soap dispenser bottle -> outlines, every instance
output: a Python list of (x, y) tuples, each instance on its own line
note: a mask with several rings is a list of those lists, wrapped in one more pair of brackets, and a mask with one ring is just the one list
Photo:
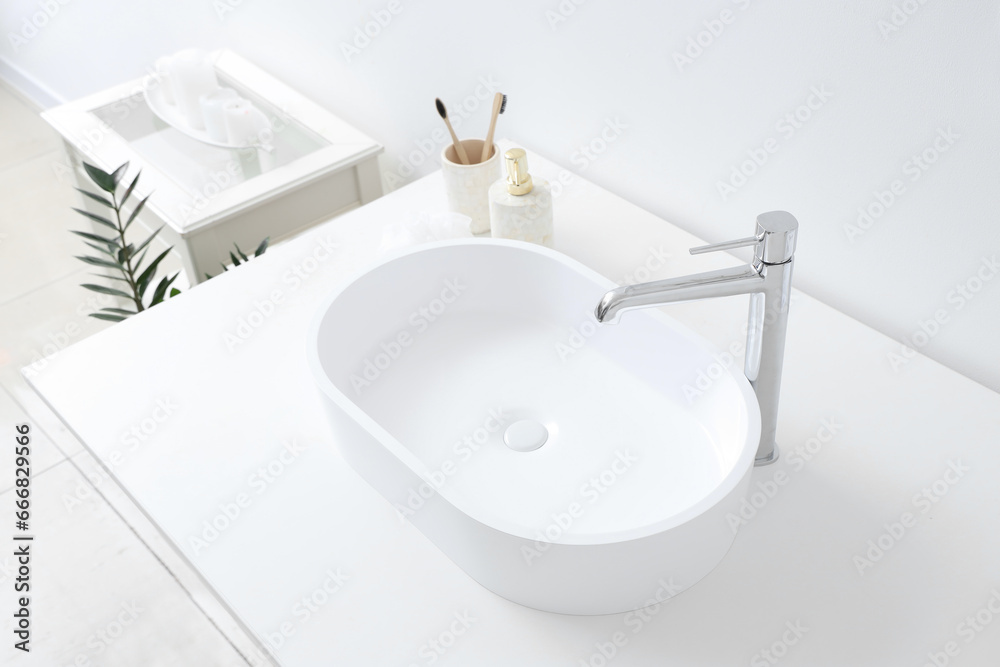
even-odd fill
[(519, 147), (507, 150), (504, 156), (506, 177), (498, 180), (491, 186), (489, 192), (491, 237), (527, 241), (551, 247), (553, 238), (553, 217), (551, 187), (544, 179), (533, 179), (529, 173), (525, 151)]

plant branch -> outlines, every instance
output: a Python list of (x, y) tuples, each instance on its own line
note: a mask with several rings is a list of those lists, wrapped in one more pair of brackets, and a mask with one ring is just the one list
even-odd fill
[(120, 245), (125, 262), (123, 273), (133, 294), (133, 300), (137, 312), (144, 310), (132, 266), (132, 257), (128, 250), (128, 246), (125, 237), (125, 231), (122, 222), (119, 202), (117, 200), (116, 193), (112, 192), (111, 195), (113, 206), (115, 212), (117, 228), (119, 233)]

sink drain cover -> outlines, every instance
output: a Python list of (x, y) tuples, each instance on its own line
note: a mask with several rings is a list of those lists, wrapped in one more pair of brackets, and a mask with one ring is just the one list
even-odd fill
[(521, 452), (527, 452), (536, 450), (546, 443), (549, 434), (545, 426), (539, 422), (532, 420), (522, 420), (509, 425), (504, 434), (504, 442), (510, 449)]

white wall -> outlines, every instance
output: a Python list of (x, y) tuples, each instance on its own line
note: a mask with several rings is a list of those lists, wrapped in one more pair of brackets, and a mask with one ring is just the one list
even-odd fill
[[(859, 0), (836, 2), (749, 0), (613, 2), (609, 0), (482, 3), (460, 1), (180, 0), (140, 2), (127, 0), (4, 0), (0, 10), (1, 64), (68, 100), (138, 75), (158, 56), (188, 46), (231, 47), (387, 145), (386, 172), (398, 172), (409, 154), (439, 126), (432, 98), (442, 96), (454, 114), (483, 80), (494, 80), (511, 99), (498, 131), (694, 233), (715, 241), (748, 235), (757, 212), (779, 208), (791, 210), (803, 224), (796, 270), (797, 286), (897, 339), (908, 340), (936, 313), (947, 320), (932, 337), (915, 340), (924, 353), (994, 389), (1000, 389), (1000, 278), (978, 284), (977, 272), (993, 276), (983, 261), (1000, 255), (1000, 227), (997, 223), (1000, 174), (1000, 7), (993, 1)], [(717, 185), (770, 138), (777, 149), (743, 186), (724, 198)], [(845, 229), (898, 178), (896, 201), (867, 230), (850, 240)], [(341, 49), (372, 16), (391, 7), (400, 10), (369, 44), (348, 60)], [(674, 56), (725, 10), (730, 21), (694, 61), (679, 68)], [(489, 104), (482, 104), (458, 132), (466, 137), (484, 134)], [(591, 162), (579, 147), (602, 148), (601, 135), (608, 123), (620, 123), (620, 132)], [(923, 171), (910, 158), (933, 149), (948, 149)], [(968, 282), (980, 289), (969, 301), (955, 290)], [(810, 118), (796, 128), (781, 119), (797, 112)], [(814, 110), (799, 109), (817, 89), (829, 99), (812, 98)], [(28, 23), (45, 24), (22, 43)], [(424, 162), (415, 176), (435, 168)]]

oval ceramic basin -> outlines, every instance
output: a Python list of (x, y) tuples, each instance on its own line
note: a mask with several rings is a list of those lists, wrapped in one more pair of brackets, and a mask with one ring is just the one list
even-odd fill
[(503, 597), (537, 609), (572, 614), (607, 614), (645, 607), (691, 586), (721, 561), (735, 536), (726, 516), (744, 498), (759, 437), (759, 407), (745, 377), (725, 371), (698, 397), (690, 392), (700, 371), (718, 367), (709, 343), (656, 310), (630, 313), (617, 325), (597, 325), (592, 311), (613, 282), (554, 250), (517, 242), (473, 239), (422, 246), (383, 261), (328, 297), (310, 331), (309, 357), (341, 451), (350, 465), (473, 579)]

